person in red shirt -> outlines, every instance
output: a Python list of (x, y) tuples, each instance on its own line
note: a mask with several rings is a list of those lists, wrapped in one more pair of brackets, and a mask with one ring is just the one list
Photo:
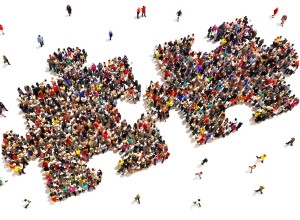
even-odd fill
[(142, 17), (146, 17), (146, 13), (145, 15), (146, 11), (146, 7), (144, 5), (142, 8)]
[(0, 31), (2, 32), (2, 36), (3, 34), (4, 36), (3, 27), (0, 23)]
[(278, 12), (279, 8), (278, 7), (274, 9), (272, 17), (273, 19), (274, 17)]
[(139, 19), (139, 15), (141, 10), (138, 6), (137, 13), (137, 19)]

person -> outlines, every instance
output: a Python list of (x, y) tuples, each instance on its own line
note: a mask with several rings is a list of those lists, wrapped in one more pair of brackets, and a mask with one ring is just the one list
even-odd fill
[(182, 14), (181, 10), (180, 9), (177, 13), (177, 22), (179, 22), (179, 19)]
[(9, 65), (11, 65), (8, 59), (4, 54), (3, 57), (4, 64), (7, 63)]
[(208, 162), (208, 159), (206, 158), (202, 160), (204, 161), (201, 162), (201, 165), (203, 165)]
[(139, 19), (139, 15), (141, 10), (138, 6), (137, 13), (137, 19)]
[(255, 190), (255, 192), (261, 192), (259, 193), (263, 194), (263, 190), (266, 188), (264, 186), (260, 186), (259, 189)]
[(286, 145), (289, 145), (290, 143), (290, 147), (291, 145), (292, 147), (295, 140), (294, 136), (293, 138), (292, 136), (291, 140), (286, 143)]
[(138, 193), (135, 198), (135, 199), (138, 203), (139, 205), (140, 203), (140, 195)]
[(193, 204), (198, 205), (196, 206), (201, 207), (200, 201), (202, 200), (198, 199), (196, 200), (198, 201), (194, 201)]
[(146, 13), (145, 15), (146, 11), (146, 7), (144, 5), (142, 8), (142, 17), (146, 17)]
[(202, 171), (199, 172), (194, 174), (197, 175), (198, 175), (201, 180), (202, 178), (200, 177), (204, 174), (203, 173)]
[(0, 187), (4, 185), (4, 183), (7, 183), (8, 181), (9, 180), (5, 180), (3, 183), (3, 181), (0, 177)]
[(0, 108), (4, 109), (5, 111), (9, 111), (7, 109), (1, 101), (0, 102)]
[(109, 35), (110, 41), (111, 41), (113, 34), (111, 30), (109, 31)]
[(29, 206), (31, 202), (30, 200), (24, 199), (23, 203), (24, 201), (25, 203), (24, 209), (25, 208), (26, 210)]
[(287, 19), (287, 15), (283, 15), (281, 19), (281, 25), (283, 28), (283, 26)]
[(265, 154), (261, 155), (263, 156), (255, 156), (262, 161), (261, 162), (262, 164), (265, 159), (267, 155)]
[(208, 30), (207, 37), (208, 38), (210, 38), (210, 35), (212, 31), (212, 26), (210, 26)]
[(0, 30), (2, 34), (3, 36), (4, 34), (3, 27), (4, 26), (0, 24)]
[(250, 173), (252, 173), (252, 170), (256, 168), (256, 165), (255, 164), (251, 166), (249, 166), (250, 170)]
[(72, 9), (70, 5), (67, 5), (66, 9), (69, 15), (70, 17), (72, 13)]
[(273, 13), (272, 18), (274, 18), (274, 15), (275, 17), (278, 12), (279, 8), (278, 7), (274, 9)]
[(38, 35), (37, 40), (39, 44), (40, 42), (41, 48), (44, 44), (44, 41), (42, 36), (40, 35)]

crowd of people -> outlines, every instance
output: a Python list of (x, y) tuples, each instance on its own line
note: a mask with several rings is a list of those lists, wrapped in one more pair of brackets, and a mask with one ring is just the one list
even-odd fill
[(299, 103), (299, 99), (291, 94), (290, 85), (285, 81), (285, 77), (294, 74), (299, 65), (298, 55), (290, 42), (280, 36), (276, 38), (271, 46), (261, 45), (264, 40), (257, 37), (257, 33), (249, 23), (247, 16), (231, 22), (224, 22), (219, 27), (215, 25), (209, 29), (208, 36), (213, 42), (222, 41), (212, 52), (197, 52), (190, 50), (194, 40), (194, 35), (157, 45), (154, 53), (165, 79), (166, 85), (161, 85), (152, 81), (146, 92), (151, 112), (160, 120), (166, 120), (169, 116), (169, 110), (177, 106), (185, 116), (186, 121), (199, 144), (206, 143), (209, 139), (223, 137), (237, 130), (242, 124), (236, 121), (229, 121), (225, 114), (225, 110), (231, 106), (244, 103), (254, 107), (254, 119), (256, 123), (293, 109)]
[(119, 168), (118, 172), (125, 173), (131, 173), (146, 168), (160, 161), (163, 162), (169, 155), (167, 146), (162, 139), (153, 119), (150, 115), (144, 115), (132, 126), (122, 119), (117, 107), (117, 100), (121, 99), (135, 102), (139, 100), (141, 95), (141, 86), (134, 77), (126, 56), (112, 59), (97, 65), (93, 64), (89, 67), (82, 65), (86, 62), (87, 52), (78, 48), (66, 48), (53, 53), (48, 60), (49, 68), (55, 71), (59, 77), (30, 86), (25, 86), (23, 90), (18, 87), (20, 106), (27, 121), (27, 133), (24, 137), (10, 131), (3, 134), (2, 152), (8, 166), (16, 173), (25, 174), (24, 170), (31, 160), (39, 158), (51, 197), (53, 201), (65, 199), (72, 195), (93, 189), (101, 182), (102, 174), (101, 170), (88, 169), (86, 164), (93, 155), (101, 154), (111, 150), (122, 153), (122, 158), (118, 164)]

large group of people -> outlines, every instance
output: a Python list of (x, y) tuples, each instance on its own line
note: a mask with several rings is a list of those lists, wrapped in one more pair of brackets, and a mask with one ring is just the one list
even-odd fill
[(2, 152), (8, 166), (16, 173), (23, 174), (26, 167), (31, 160), (39, 157), (52, 201), (62, 200), (72, 195), (93, 189), (101, 182), (102, 174), (101, 170), (96, 171), (87, 167), (86, 163), (95, 155), (104, 153), (110, 150), (122, 153), (122, 158), (118, 164), (120, 173), (131, 173), (146, 168), (159, 161), (163, 161), (169, 157), (168, 149), (161, 137), (154, 120), (150, 115), (144, 115), (132, 126), (122, 119), (117, 107), (118, 98), (134, 102), (139, 101), (141, 94), (141, 86), (134, 77), (126, 56), (112, 59), (97, 65), (93, 64), (89, 67), (82, 65), (86, 62), (87, 52), (78, 48), (59, 49), (48, 57), (49, 68), (57, 72), (58, 78), (24, 87), (24, 91), (18, 87), (20, 106), (27, 121), (27, 132), (26, 136), (20, 136), (12, 131), (4, 132), (3, 139)]
[(213, 138), (223, 137), (238, 129), (242, 125), (235, 120), (230, 122), (225, 115), (225, 110), (233, 105), (246, 103), (254, 108), (255, 113), (253, 114), (255, 122), (259, 122), (292, 109), (299, 103), (299, 99), (291, 94), (290, 85), (286, 83), (284, 76), (294, 74), (299, 65), (298, 55), (290, 42), (280, 36), (276, 38), (271, 46), (261, 45), (263, 40), (256, 36), (257, 33), (249, 23), (247, 16), (231, 22), (225, 22), (218, 26), (214, 26), (209, 29), (208, 37), (213, 41), (222, 41), (212, 52), (196, 52), (191, 50), (194, 39), (194, 35), (157, 45), (155, 51), (155, 56), (162, 71), (166, 84), (162, 85), (152, 82), (146, 93), (151, 111), (160, 120), (166, 120), (169, 116), (169, 110), (174, 107), (179, 108), (184, 115), (187, 122), (198, 143), (202, 144)]

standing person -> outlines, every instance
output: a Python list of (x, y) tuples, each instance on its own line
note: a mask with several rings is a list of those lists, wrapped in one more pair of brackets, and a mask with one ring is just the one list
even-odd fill
[(204, 161), (201, 162), (201, 165), (203, 165), (208, 162), (208, 159), (206, 158), (202, 160)]
[(255, 164), (251, 166), (249, 166), (250, 170), (250, 173), (252, 173), (252, 170), (256, 168), (256, 165)]
[[(286, 145), (290, 144), (290, 146), (293, 146), (293, 144), (295, 140), (294, 136), (293, 138), (292, 136), (291, 140), (286, 143)], [(1, 106), (0, 105), (0, 107), (1, 107)]]
[(135, 199), (138, 203), (139, 205), (140, 203), (140, 195), (138, 193), (135, 198)]
[(177, 13), (177, 22), (179, 22), (179, 18), (182, 14), (181, 10), (180, 9)]
[(41, 48), (44, 44), (44, 41), (42, 36), (40, 35), (38, 35), (37, 40), (39, 44), (40, 42)]
[(200, 201), (201, 201), (199, 198), (198, 200), (193, 202), (193, 204), (198, 205), (196, 206), (201, 207)]
[(30, 200), (24, 199), (23, 203), (24, 201), (26, 203), (24, 207), (26, 209), (27, 209), (31, 202)]
[(111, 41), (113, 34), (111, 30), (109, 31), (109, 35), (110, 41)]
[(278, 7), (274, 9), (273, 13), (272, 18), (274, 18), (274, 15), (275, 17), (278, 12), (279, 8)]
[(260, 186), (259, 189), (255, 190), (255, 192), (261, 192), (259, 193), (263, 194), (263, 191), (265, 187), (264, 186)]
[(5, 34), (3, 30), (3, 27), (0, 23), (0, 30), (3, 36)]
[(281, 19), (281, 26), (283, 26), (287, 19), (287, 15), (283, 15)]
[(67, 5), (66, 9), (69, 15), (70, 17), (72, 13), (72, 9), (70, 5)]
[(208, 30), (207, 38), (209, 38), (212, 31), (212, 27), (210, 26)]
[(261, 162), (262, 164), (265, 159), (267, 155), (265, 154), (261, 155), (263, 156), (255, 156), (262, 161)]
[(0, 108), (4, 109), (5, 111), (9, 111), (7, 109), (1, 101), (0, 104)]
[(8, 59), (5, 55), (3, 55), (3, 59), (4, 63), (8, 63), (6, 64), (11, 65)]
[(146, 7), (144, 5), (142, 8), (142, 17), (144, 17), (145, 16), (146, 18), (146, 13), (145, 15), (146, 11)]
[(141, 10), (138, 6), (137, 13), (137, 19), (139, 19), (139, 15)]
[(202, 178), (200, 177), (204, 174), (203, 173), (201, 170), (199, 173), (195, 173), (195, 175), (198, 175), (201, 180)]

